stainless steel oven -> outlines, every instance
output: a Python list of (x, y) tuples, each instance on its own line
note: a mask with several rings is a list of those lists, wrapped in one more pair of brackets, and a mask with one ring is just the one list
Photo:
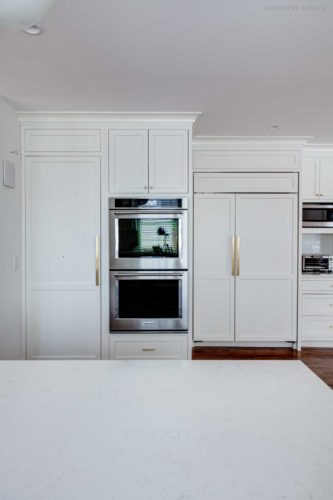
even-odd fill
[(303, 203), (303, 227), (324, 227), (329, 228), (333, 227), (333, 204), (321, 203)]
[(167, 271), (163, 272), (145, 271), (110, 271), (110, 330), (114, 331), (171, 330), (186, 330), (188, 326), (187, 320), (188, 271)]
[(112, 198), (109, 201), (109, 217), (110, 269), (124, 270), (187, 269), (188, 265), (187, 248), (188, 214), (187, 198), (176, 199)]

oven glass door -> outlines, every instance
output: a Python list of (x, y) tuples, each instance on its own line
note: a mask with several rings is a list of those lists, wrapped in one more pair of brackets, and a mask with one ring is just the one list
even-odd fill
[(187, 251), (184, 245), (184, 236), (187, 230), (187, 213), (182, 212), (178, 214), (170, 213), (157, 213), (151, 214), (115, 212), (110, 211), (110, 268), (115, 269), (187, 269), (187, 261), (186, 257)]
[(111, 299), (110, 318), (111, 330), (187, 330), (187, 272), (158, 274), (146, 272), (129, 273), (125, 272), (110, 272), (110, 295)]
[(329, 205), (303, 204), (303, 227), (333, 227), (333, 205)]

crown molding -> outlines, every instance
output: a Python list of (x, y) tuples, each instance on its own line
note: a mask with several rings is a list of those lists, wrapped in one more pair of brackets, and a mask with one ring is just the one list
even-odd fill
[(153, 123), (186, 123), (192, 125), (201, 114), (201, 112), (83, 112), (73, 112), (61, 111), (63, 112), (42, 111), (30, 112), (18, 111), (17, 116), (21, 124), (42, 123), (46, 123), (53, 124), (57, 123), (74, 124), (121, 124), (138, 123), (136, 124)]
[(194, 151), (203, 151), (208, 150), (212, 151), (227, 150), (275, 150), (303, 149), (308, 142), (313, 137), (301, 136), (302, 137), (296, 136), (196, 136), (193, 141), (193, 147)]

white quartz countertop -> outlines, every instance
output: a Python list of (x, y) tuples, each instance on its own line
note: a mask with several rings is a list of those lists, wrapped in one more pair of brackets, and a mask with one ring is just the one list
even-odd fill
[(333, 392), (303, 364), (297, 361), (51, 361), (0, 362), (0, 500), (160, 500), (283, 500), (333, 500)]

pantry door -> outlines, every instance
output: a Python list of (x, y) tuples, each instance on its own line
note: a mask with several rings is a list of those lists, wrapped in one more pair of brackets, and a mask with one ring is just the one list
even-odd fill
[(235, 337), (237, 341), (294, 341), (296, 337), (297, 297), (297, 216), (298, 211), (297, 195), (291, 194), (236, 194), (236, 234), (239, 238), (239, 247), (236, 253), (236, 260), (239, 264), (236, 278)]
[(235, 194), (196, 194), (194, 202), (194, 324), (194, 341), (234, 341), (234, 287), (235, 279), (233, 275), (233, 248), (235, 229)]
[(100, 358), (100, 298), (99, 275), (100, 195), (100, 159), (89, 157), (34, 157), (26, 159), (26, 268), (27, 350), (29, 359), (93, 359)]

